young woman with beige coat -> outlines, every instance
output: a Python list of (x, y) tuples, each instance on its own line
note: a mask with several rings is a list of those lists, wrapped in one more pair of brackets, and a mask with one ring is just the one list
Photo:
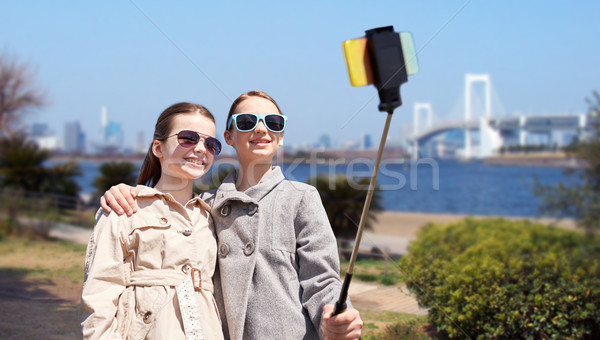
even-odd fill
[(221, 322), (213, 295), (212, 277), (215, 269), (217, 249), (214, 233), (208, 222), (210, 207), (192, 191), (194, 179), (199, 178), (208, 171), (221, 148), (220, 143), (214, 136), (216, 132), (214, 116), (200, 104), (178, 103), (167, 108), (159, 117), (155, 127), (154, 139), (142, 166), (138, 180), (136, 203), (140, 210), (134, 216), (118, 215), (99, 211), (94, 231), (87, 248), (84, 283), (80, 311), (83, 339), (223, 339)]

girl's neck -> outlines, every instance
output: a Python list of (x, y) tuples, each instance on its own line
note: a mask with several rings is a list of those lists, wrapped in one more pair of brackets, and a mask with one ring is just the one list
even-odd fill
[(260, 182), (264, 176), (272, 170), (272, 166), (271, 161), (267, 163), (255, 163), (250, 165), (240, 163), (240, 166), (238, 174), (236, 183), (236, 187), (238, 191), (243, 192)]
[(183, 206), (192, 198), (193, 192), (193, 180), (182, 179), (178, 178), (170, 178), (163, 174), (158, 182), (154, 188), (159, 191), (166, 194), (167, 193), (171, 194), (175, 200)]

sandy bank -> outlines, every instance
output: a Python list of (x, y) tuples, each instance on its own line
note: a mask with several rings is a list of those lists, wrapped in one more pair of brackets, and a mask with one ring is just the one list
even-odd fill
[[(377, 214), (378, 221), (374, 223), (372, 233), (377, 234), (398, 236), (401, 237), (414, 238), (417, 232), (421, 227), (430, 222), (444, 224), (460, 220), (468, 216), (466, 215), (439, 214), (423, 213), (391, 212), (387, 211)], [(530, 218), (534, 221), (549, 225), (556, 225), (568, 229), (575, 229), (575, 224), (573, 220), (557, 220), (548, 218), (536, 219)], [(474, 218), (488, 218), (492, 216), (471, 216)], [(515, 220), (522, 220), (527, 218), (522, 218), (506, 217)]]

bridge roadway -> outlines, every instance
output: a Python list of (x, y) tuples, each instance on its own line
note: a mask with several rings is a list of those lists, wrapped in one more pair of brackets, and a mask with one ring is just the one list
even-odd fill
[[(583, 114), (558, 114), (554, 115), (550, 115), (528, 116), (524, 115), (495, 118), (495, 117), (488, 118), (490, 127), (502, 132), (513, 131), (540, 132), (546, 132), (558, 130), (574, 130), (582, 128), (587, 129), (593, 125), (599, 123), (599, 119), (588, 119), (587, 115)], [(412, 140), (422, 141), (444, 132), (451, 130), (468, 128), (472, 130), (479, 129), (480, 123), (480, 119), (475, 119), (468, 121), (458, 121), (442, 123), (427, 129), (412, 137)]]

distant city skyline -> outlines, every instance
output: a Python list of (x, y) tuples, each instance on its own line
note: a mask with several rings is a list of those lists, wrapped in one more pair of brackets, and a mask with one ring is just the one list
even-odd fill
[[(151, 135), (147, 138), (143, 130), (138, 130), (136, 139), (130, 144), (123, 142), (125, 133), (122, 129), (120, 122), (112, 118), (106, 106), (102, 106), (99, 111), (99, 123), (95, 133), (83, 130), (80, 120), (65, 122), (62, 133), (52, 130), (47, 123), (34, 122), (27, 128), (30, 136), (41, 148), (50, 150), (76, 154), (119, 154), (146, 153), (151, 143)], [(287, 150), (324, 149), (356, 149), (360, 150), (373, 149), (370, 134), (363, 134), (355, 139), (332, 144), (330, 135), (324, 134), (314, 141), (308, 141), (298, 144), (285, 146)], [(227, 154), (234, 154), (234, 150), (226, 147), (223, 151)], [(216, 136), (222, 141), (222, 136)]]

